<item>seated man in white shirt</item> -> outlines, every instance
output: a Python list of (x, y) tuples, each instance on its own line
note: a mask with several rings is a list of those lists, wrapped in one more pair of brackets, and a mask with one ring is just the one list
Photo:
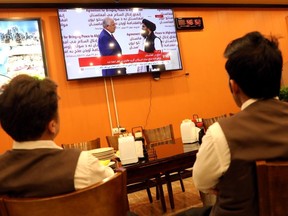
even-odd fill
[(233, 40), (227, 47), (224, 54), (227, 59), (225, 67), (228, 73), (230, 89), (235, 102), (242, 110), (231, 117), (222, 119), (210, 126), (202, 141), (193, 170), (193, 178), (195, 185), (199, 190), (207, 193), (211, 192), (217, 194), (216, 204), (211, 207), (190, 209), (180, 214), (181, 216), (188, 215), (197, 216), (201, 215), (218, 216), (259, 216), (257, 185), (257, 177), (255, 163), (258, 160), (279, 159), (288, 159), (288, 136), (287, 132), (288, 124), (288, 104), (277, 99), (279, 95), (283, 62), (281, 52), (278, 47), (278, 40), (274, 37), (266, 38), (258, 32), (251, 32), (238, 39)]
[(113, 170), (100, 164), (98, 159), (87, 151), (82, 151), (74, 149), (63, 149), (53, 142), (59, 131), (59, 123), (57, 85), (51, 80), (47, 78), (42, 80), (37, 78), (26, 75), (18, 75), (10, 81), (7, 85), (3, 87), (3, 91), (0, 95), (0, 122), (3, 129), (14, 141), (13, 148), (0, 156), (0, 195), (6, 195), (16, 197), (47, 197), (71, 192), (91, 185), (101, 180), (114, 174)]

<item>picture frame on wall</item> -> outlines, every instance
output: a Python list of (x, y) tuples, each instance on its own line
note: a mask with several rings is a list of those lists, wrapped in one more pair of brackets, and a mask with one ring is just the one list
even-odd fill
[(0, 21), (0, 86), (1, 86), (14, 77), (20, 74), (26, 74), (40, 78), (48, 76), (45, 54), (44, 49), (44, 40), (42, 31), (41, 18), (1, 18)]

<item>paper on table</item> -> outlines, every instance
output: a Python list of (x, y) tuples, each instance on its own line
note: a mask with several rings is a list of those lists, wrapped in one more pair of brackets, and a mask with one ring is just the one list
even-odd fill
[(123, 164), (127, 164), (134, 163), (138, 162), (138, 158), (136, 152), (135, 145), (135, 141), (133, 136), (128, 136), (124, 137), (119, 137), (118, 140), (120, 156), (121, 163)]
[(143, 150), (143, 144), (141, 140), (137, 140), (139, 141), (135, 141), (136, 154), (139, 158), (143, 158), (144, 157)]

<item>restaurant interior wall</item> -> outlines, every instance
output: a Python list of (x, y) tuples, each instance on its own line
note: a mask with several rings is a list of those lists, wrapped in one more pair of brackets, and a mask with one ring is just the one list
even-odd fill
[[(225, 61), (223, 54), (225, 47), (231, 40), (248, 32), (257, 30), (267, 35), (273, 34), (280, 37), (280, 46), (284, 58), (284, 62), (288, 62), (288, 48), (287, 27), (285, 19), (288, 14), (287, 8), (196, 8), (174, 8), (175, 17), (202, 17), (204, 22), (204, 29), (195, 31), (177, 31), (183, 64), (183, 71), (162, 73), (159, 81), (153, 80), (150, 74), (146, 75), (113, 78), (115, 94), (120, 125), (129, 130), (136, 126), (142, 126), (148, 129), (172, 123), (174, 128), (175, 138), (180, 137), (180, 125), (183, 119), (190, 118), (195, 114), (204, 118), (226, 113), (234, 113), (239, 111), (230, 94), (228, 86), (228, 78), (224, 67)], [(42, 21), (45, 48), (49, 77), (57, 82), (60, 99), (61, 130), (56, 140), (56, 144), (79, 142), (92, 139), (100, 136), (102, 146), (107, 146), (105, 136), (111, 134), (103, 79), (94, 79), (75, 81), (67, 81), (62, 51), (57, 13), (56, 8), (41, 8), (5, 9), (1, 8), (0, 13), (0, 18), (23, 17), (40, 17)], [(10, 149), (13, 141), (0, 129), (0, 153)], [(106, 79), (113, 125), (116, 126), (115, 113), (112, 97), (110, 80)]]

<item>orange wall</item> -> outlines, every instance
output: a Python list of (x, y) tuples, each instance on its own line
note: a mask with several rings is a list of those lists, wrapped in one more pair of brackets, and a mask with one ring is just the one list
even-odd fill
[[(202, 16), (204, 21), (204, 31), (178, 31), (178, 36), (183, 63), (183, 71), (162, 73), (160, 81), (154, 81), (150, 75), (113, 78), (120, 125), (131, 131), (131, 127), (140, 126), (151, 128), (161, 126), (165, 124), (172, 123), (174, 127), (175, 137), (180, 137), (180, 124), (183, 119), (191, 118), (195, 112), (201, 117), (211, 117), (216, 115), (238, 111), (229, 92), (227, 76), (224, 68), (225, 60), (222, 52), (229, 41), (250, 31), (257, 30), (265, 34), (271, 34), (281, 36), (280, 45), (284, 58), (284, 62), (287, 62), (288, 55), (287, 50), (288, 44), (286, 23), (285, 21), (288, 11), (280, 9), (236, 9), (206, 8), (175, 8), (175, 17)], [(56, 140), (57, 144), (88, 140), (100, 136), (102, 145), (107, 146), (105, 136), (111, 134), (103, 79), (96, 79), (77, 81), (66, 81), (66, 76), (63, 57), (56, 9), (0, 9), (0, 17), (41, 17), (43, 21), (43, 29), (47, 62), (50, 77), (58, 83), (60, 98), (61, 131)], [(0, 153), (10, 148), (12, 140), (0, 129)], [(114, 128), (116, 124), (114, 106), (111, 94), (111, 84), (108, 78), (107, 84)], [(187, 71), (190, 76), (184, 76)]]

